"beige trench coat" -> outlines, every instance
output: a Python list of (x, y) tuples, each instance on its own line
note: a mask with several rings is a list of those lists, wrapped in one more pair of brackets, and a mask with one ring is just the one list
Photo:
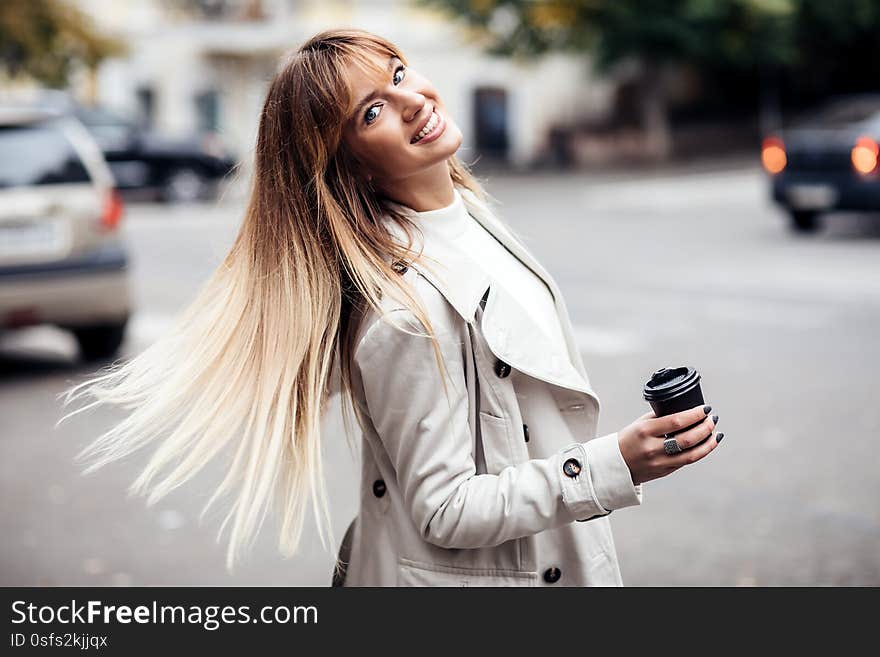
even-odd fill
[(549, 285), (566, 339), (565, 352), (548, 340), (532, 317), (503, 286), (494, 284), (480, 263), (438, 236), (428, 236), (423, 253), (437, 259), (436, 274), (414, 262), (401, 273), (414, 288), (429, 313), (449, 375), (447, 400), (430, 340), (406, 334), (394, 326), (421, 333), (420, 324), (408, 310), (390, 300), (383, 309), (384, 320), (372, 309), (358, 331), (352, 372), (355, 409), (363, 423), (361, 505), (353, 531), (345, 586), (619, 586), (623, 584), (608, 516), (615, 509), (642, 504), (642, 485), (634, 486), (617, 441), (617, 432), (596, 438), (600, 402), (590, 383), (579, 353), (563, 297), (555, 281), (522, 244), (469, 190), (461, 189), (468, 210), (497, 240)]

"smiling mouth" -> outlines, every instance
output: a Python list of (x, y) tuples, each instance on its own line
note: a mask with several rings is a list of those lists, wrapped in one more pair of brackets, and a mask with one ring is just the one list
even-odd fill
[(410, 143), (415, 144), (434, 132), (440, 124), (440, 118), (434, 109), (428, 122), (425, 126)]

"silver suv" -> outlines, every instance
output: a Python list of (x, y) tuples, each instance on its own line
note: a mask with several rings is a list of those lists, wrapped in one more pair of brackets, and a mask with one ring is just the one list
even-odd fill
[(75, 118), (58, 112), (0, 104), (0, 332), (40, 324), (52, 324), (71, 331), (79, 344), (81, 358), (88, 361), (112, 357), (121, 345), (130, 313), (127, 254), (117, 229), (124, 209), (101, 151), (85, 128)]

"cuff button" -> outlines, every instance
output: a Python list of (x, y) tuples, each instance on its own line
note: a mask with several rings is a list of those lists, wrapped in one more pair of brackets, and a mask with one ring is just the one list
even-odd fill
[(574, 477), (578, 476), (582, 469), (580, 462), (574, 458), (569, 458), (563, 465), (563, 472), (569, 477)]

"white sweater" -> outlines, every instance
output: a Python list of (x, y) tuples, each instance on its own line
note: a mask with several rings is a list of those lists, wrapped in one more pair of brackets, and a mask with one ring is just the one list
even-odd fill
[(454, 201), (451, 205), (430, 211), (419, 212), (395, 203), (397, 208), (415, 220), (428, 239), (432, 232), (439, 232), (477, 260), (485, 267), (494, 284), (501, 285), (527, 308), (540, 325), (547, 337), (559, 344), (562, 353), (567, 353), (567, 348), (551, 293), (547, 286), (533, 272), (498, 241), (475, 219), (468, 213), (462, 196), (456, 188)]

